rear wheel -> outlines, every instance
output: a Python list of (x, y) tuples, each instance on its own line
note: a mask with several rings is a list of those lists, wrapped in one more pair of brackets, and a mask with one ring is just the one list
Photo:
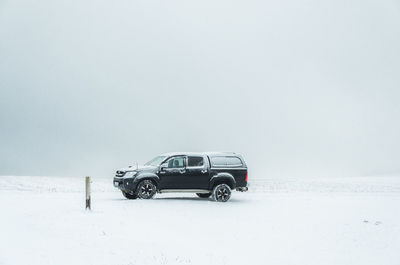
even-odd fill
[(209, 198), (210, 197), (212, 193), (196, 193), (197, 196), (201, 198)]
[(136, 199), (137, 197), (137, 195), (135, 194), (130, 194), (126, 192), (122, 191), (123, 196), (128, 199)]
[(153, 198), (157, 190), (156, 185), (150, 180), (144, 180), (138, 184), (136, 193), (139, 198), (144, 199), (149, 199)]
[(226, 184), (220, 184), (216, 186), (215, 186), (212, 193), (213, 199), (214, 200), (220, 202), (225, 202), (229, 200), (231, 195), (231, 191), (230, 187)]

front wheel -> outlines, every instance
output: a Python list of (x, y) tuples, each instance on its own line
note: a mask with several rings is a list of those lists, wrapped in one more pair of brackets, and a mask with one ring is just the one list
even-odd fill
[(135, 194), (130, 194), (126, 192), (122, 191), (123, 196), (128, 199), (136, 199), (137, 197), (137, 195)]
[(226, 184), (219, 184), (214, 188), (212, 193), (213, 199), (214, 200), (218, 202), (224, 202), (228, 201), (231, 195), (231, 191), (230, 187)]
[(157, 190), (156, 185), (150, 180), (144, 180), (140, 182), (137, 187), (137, 196), (142, 199), (149, 199), (153, 198)]
[(209, 198), (211, 195), (211, 193), (196, 193), (197, 196), (201, 198)]

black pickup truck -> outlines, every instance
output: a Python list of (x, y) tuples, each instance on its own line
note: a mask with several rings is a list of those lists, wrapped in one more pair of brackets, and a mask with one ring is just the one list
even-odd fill
[(228, 201), (231, 195), (231, 190), (235, 190), (244, 192), (248, 190), (247, 185), (248, 173), (246, 163), (241, 155), (234, 153), (219, 152), (221, 153), (170, 153), (161, 155), (156, 157), (141, 167), (130, 167), (117, 170), (113, 182), (114, 186), (120, 189), (123, 195), (128, 199), (152, 199), (156, 193), (177, 192), (190, 192), (195, 193), (201, 198), (207, 198), (211, 196), (215, 201), (224, 202)]

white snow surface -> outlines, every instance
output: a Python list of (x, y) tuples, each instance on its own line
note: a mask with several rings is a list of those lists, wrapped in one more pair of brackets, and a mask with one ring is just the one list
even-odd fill
[(400, 177), (389, 177), (257, 180), (250, 181), (250, 191), (246, 193), (234, 192), (230, 201), (226, 203), (217, 203), (210, 200), (197, 198), (195, 194), (157, 194), (154, 200), (126, 200), (117, 189), (112, 187), (112, 179), (92, 178), (92, 211), (84, 210), (84, 177), (28, 177), (0, 176), (0, 265), (24, 264), (37, 265), (56, 264), (137, 265), (154, 264), (260, 264), (298, 265), (351, 264), (400, 265)]

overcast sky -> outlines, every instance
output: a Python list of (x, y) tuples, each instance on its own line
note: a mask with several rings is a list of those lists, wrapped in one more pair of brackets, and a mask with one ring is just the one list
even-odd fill
[(250, 177), (308, 177), (400, 174), (400, 2), (396, 0), (338, 0), (200, 1), (60, 0), (0, 0), (0, 175), (112, 176), (116, 168), (139, 162), (143, 163), (160, 153), (171, 151), (235, 151), (244, 154), (250, 169)]

